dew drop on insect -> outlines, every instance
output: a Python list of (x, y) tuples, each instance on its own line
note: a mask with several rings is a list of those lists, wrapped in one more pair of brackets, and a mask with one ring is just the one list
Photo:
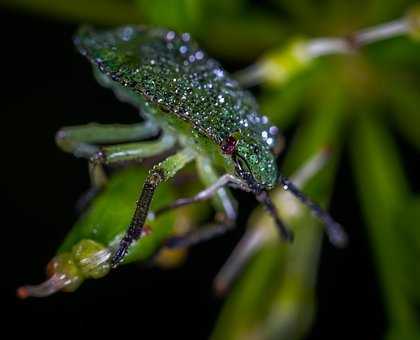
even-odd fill
[(278, 132), (278, 128), (274, 126), (271, 126), (269, 129), (269, 133), (272, 135), (276, 135)]
[[(129, 30), (123, 34), (124, 28), (118, 31), (116, 36), (114, 31), (100, 31), (82, 35), (83, 39), (76, 39), (76, 43), (82, 53), (91, 55), (92, 62), (110, 78), (129, 88), (137, 94), (148, 97), (147, 103), (163, 105), (170, 112), (188, 119), (201, 132), (218, 143), (238, 129), (243, 137), (250, 137), (270, 152), (269, 148), (276, 144), (277, 129), (269, 123), (267, 118), (260, 115), (258, 105), (250, 93), (241, 90), (237, 83), (220, 65), (217, 61), (209, 57), (193, 40), (188, 33), (178, 34), (173, 31), (165, 31), (161, 29), (148, 29), (132, 26), (133, 33), (128, 42), (123, 41), (122, 35), (130, 36)], [(254, 161), (268, 170), (269, 165), (259, 160), (262, 156), (257, 149), (258, 158)]]
[(204, 57), (204, 53), (201, 51), (197, 51), (195, 54), (195, 58), (198, 60), (202, 60)]
[(181, 39), (185, 42), (186, 42), (190, 41), (191, 37), (189, 33), (183, 33), (181, 37)]
[(134, 29), (131, 27), (126, 27), (122, 30), (121, 35), (121, 39), (124, 41), (129, 41), (132, 37), (134, 33)]
[(175, 33), (174, 31), (171, 31), (167, 32), (167, 33), (165, 37), (166, 41), (168, 41), (168, 42), (173, 40), (175, 37)]
[(224, 75), (224, 73), (222, 69), (217, 68), (217, 70), (216, 68), (213, 72), (218, 78), (222, 78)]

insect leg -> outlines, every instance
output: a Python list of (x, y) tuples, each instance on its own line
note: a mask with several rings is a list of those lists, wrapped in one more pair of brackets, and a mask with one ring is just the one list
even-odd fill
[(168, 238), (164, 244), (165, 247), (172, 249), (186, 248), (211, 239), (218, 236), (222, 235), (234, 227), (234, 220), (228, 220), (224, 223), (214, 223), (208, 224), (197, 229), (189, 232), (183, 235), (175, 236)]
[[(219, 294), (224, 294), (229, 289), (233, 282), (238, 276), (255, 253), (268, 242), (271, 242), (273, 235), (273, 228), (266, 224), (266, 220), (262, 219), (258, 224), (253, 223), (237, 245), (229, 258), (215, 278), (214, 283), (214, 287)], [(296, 186), (301, 188), (322, 169), (329, 158), (330, 154), (329, 149), (325, 148), (312, 157), (299, 169), (293, 175), (291, 179)], [(278, 188), (272, 194), (273, 201), (279, 209), (281, 206), (288, 207), (290, 197), (283, 191)], [(282, 216), (287, 220), (289, 218), (285, 212), (289, 209), (285, 208), (282, 212)], [(251, 220), (256, 220), (251, 216)]]
[(108, 165), (134, 161), (139, 161), (145, 158), (158, 155), (174, 146), (175, 142), (175, 138), (168, 134), (163, 134), (162, 137), (157, 140), (143, 142), (122, 144), (107, 146), (99, 148), (89, 160), (89, 171), (91, 178), (92, 184), (97, 187), (101, 187), (104, 183), (106, 179), (101, 165)]
[(145, 157), (154, 155), (155, 146), (147, 144), (143, 146), (142, 144), (127, 144), (119, 146), (119, 149), (113, 149), (113, 147), (109, 147), (101, 149), (97, 144), (104, 144), (117, 143), (138, 140), (156, 136), (159, 132), (159, 127), (151, 121), (146, 121), (142, 123), (129, 125), (119, 124), (110, 124), (106, 125), (94, 123), (81, 126), (64, 127), (57, 132), (56, 137), (56, 143), (64, 151), (71, 153), (77, 157), (89, 158), (89, 171), (91, 179), (92, 187), (79, 201), (77, 205), (79, 208), (85, 206), (106, 182), (106, 175), (101, 164), (107, 164), (114, 161), (118, 162), (120, 157), (113, 157), (111, 162), (104, 156), (111, 155), (125, 156), (120, 158), (124, 158), (125, 161), (134, 160), (138, 160), (137, 155), (133, 154), (133, 158), (129, 157), (131, 149), (136, 150), (144, 149)]
[(56, 135), (56, 143), (61, 149), (78, 157), (91, 158), (98, 150), (97, 144), (111, 144), (131, 141), (140, 140), (156, 136), (159, 132), (159, 127), (151, 121), (147, 121), (142, 123), (130, 125), (118, 124), (112, 124), (106, 125), (94, 123), (81, 126), (64, 127), (59, 130)]
[(316, 203), (314, 202), (300, 191), (290, 180), (285, 177), (280, 176), (279, 181), (283, 187), (283, 189), (290, 192), (296, 197), (304, 204), (309, 207), (316, 216), (324, 223), (326, 232), (331, 243), (338, 247), (344, 247), (347, 243), (347, 236), (340, 224), (339, 224), (325, 211)]
[(142, 233), (154, 193), (159, 184), (167, 180), (172, 177), (188, 163), (194, 159), (195, 155), (191, 149), (184, 149), (169, 157), (160, 163), (154, 166), (150, 171), (146, 179), (139, 198), (137, 202), (135, 211), (128, 229), (125, 235), (120, 242), (112, 257), (112, 266), (115, 267), (122, 261), (127, 253), (129, 246), (139, 238)]
[[(166, 211), (180, 207), (198, 202), (204, 201), (214, 197), (218, 192), (221, 189), (228, 184), (236, 186), (240, 188), (245, 191), (249, 191), (248, 187), (238, 178), (230, 174), (225, 174), (220, 177), (212, 184), (208, 187), (192, 197), (178, 199), (172, 203), (157, 210), (155, 214), (160, 214)], [(236, 217), (236, 211), (229, 211), (228, 219), (234, 220)]]
[(211, 223), (183, 235), (174, 236), (170, 238), (165, 242), (165, 246), (172, 249), (185, 248), (208, 240), (221, 235), (232, 229), (234, 227), (237, 214), (237, 204), (226, 185), (233, 180), (239, 186), (244, 185), (231, 175), (225, 175), (219, 178), (209, 159), (202, 157), (197, 157), (196, 161), (198, 173), (200, 178), (207, 188), (191, 198), (183, 198), (176, 201), (172, 204), (156, 211), (156, 214), (178, 207), (212, 198), (215, 207), (217, 211), (222, 212), (225, 218), (222, 223)]
[[(237, 203), (231, 193), (229, 188), (225, 187), (219, 189), (216, 194), (213, 198), (213, 204), (216, 210), (224, 215), (231, 220), (235, 220), (237, 215)], [(210, 159), (203, 157), (198, 157), (196, 161), (196, 166), (198, 175), (203, 184), (207, 187), (211, 186), (218, 179), (219, 175), (211, 163)]]
[(256, 195), (256, 199), (260, 202), (273, 219), (275, 223), (275, 224), (284, 240), (290, 242), (293, 240), (293, 232), (286, 227), (282, 220), (281, 220), (277, 210), (270, 197), (266, 191), (263, 191)]

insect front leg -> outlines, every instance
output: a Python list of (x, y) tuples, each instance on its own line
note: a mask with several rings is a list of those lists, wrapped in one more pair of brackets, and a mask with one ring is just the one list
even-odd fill
[[(257, 251), (266, 244), (272, 241), (274, 229), (271, 222), (259, 217), (260, 212), (256, 211), (250, 218), (251, 224), (239, 243), (235, 248), (228, 260), (217, 275), (214, 282), (215, 289), (220, 294), (224, 294), (230, 287), (234, 281)], [(318, 173), (323, 169), (330, 156), (330, 150), (325, 148), (312, 157), (300, 168), (292, 175), (291, 180), (297, 187), (301, 188)], [(279, 209), (283, 207), (282, 212), (282, 217), (288, 221), (296, 214), (296, 210), (288, 208), (293, 203), (289, 200), (294, 199), (280, 188), (277, 188), (272, 194), (273, 201)]]
[(179, 235), (175, 236), (169, 238), (165, 241), (164, 246), (170, 249), (178, 249), (187, 248), (196, 244), (207, 241), (216, 237), (224, 234), (228, 231), (232, 229), (235, 225), (233, 220), (228, 220), (223, 223), (212, 223), (202, 226), (198, 229), (189, 232), (183, 235)]
[[(194, 196), (193, 197), (181, 198), (168, 205), (163, 207), (156, 211), (156, 214), (160, 214), (169, 210), (199, 202), (207, 200), (212, 198), (225, 186), (229, 184), (239, 188), (245, 191), (249, 191), (248, 187), (238, 178), (230, 174), (225, 174), (217, 179), (214, 183)], [(228, 219), (236, 219), (236, 212), (232, 211), (234, 212), (229, 212)]]
[[(219, 223), (215, 222), (204, 226), (183, 235), (175, 236), (170, 238), (165, 242), (165, 246), (172, 249), (181, 248), (185, 248), (208, 240), (225, 233), (230, 230), (235, 226), (236, 214), (236, 201), (230, 199), (229, 194), (226, 190), (225, 186), (229, 185), (240, 188), (245, 191), (249, 191), (248, 187), (238, 178), (230, 174), (226, 174), (218, 178), (216, 173), (209, 163), (199, 165), (209, 167), (203, 172), (209, 175), (204, 181), (208, 183), (213, 176), (217, 179), (205, 189), (192, 197), (179, 199), (170, 204), (159, 209), (155, 214), (160, 214), (166, 211), (187, 205), (211, 199), (216, 199), (216, 203), (220, 201), (221, 205), (215, 204), (216, 210), (224, 212), (225, 219)], [(198, 163), (204, 160), (197, 160)]]
[(144, 183), (140, 196), (137, 202), (135, 211), (128, 229), (125, 235), (120, 242), (112, 257), (112, 267), (116, 267), (125, 257), (131, 244), (137, 240), (141, 236), (153, 197), (155, 191), (161, 183), (171, 178), (195, 157), (195, 153), (190, 149), (187, 148), (182, 150), (166, 159), (152, 168)]
[[(232, 194), (230, 190), (226, 186), (219, 189), (213, 197), (213, 205), (217, 212), (226, 216), (227, 219), (232, 220), (236, 220), (237, 214), (237, 207), (238, 205)], [(198, 157), (196, 161), (196, 166), (198, 175), (201, 181), (207, 188), (217, 181), (220, 175), (215, 169), (212, 164), (211, 160), (206, 157)]]

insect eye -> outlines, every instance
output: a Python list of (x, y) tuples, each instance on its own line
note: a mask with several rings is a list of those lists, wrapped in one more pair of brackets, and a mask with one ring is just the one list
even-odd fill
[(231, 155), (235, 152), (237, 143), (238, 142), (237, 139), (232, 136), (229, 136), (223, 141), (221, 145), (221, 149), (224, 154)]

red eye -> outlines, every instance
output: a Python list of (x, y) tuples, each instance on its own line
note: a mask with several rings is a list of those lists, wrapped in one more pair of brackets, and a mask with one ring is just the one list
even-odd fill
[(221, 145), (221, 149), (224, 154), (232, 155), (235, 152), (237, 141), (234, 137), (230, 136), (223, 141)]

